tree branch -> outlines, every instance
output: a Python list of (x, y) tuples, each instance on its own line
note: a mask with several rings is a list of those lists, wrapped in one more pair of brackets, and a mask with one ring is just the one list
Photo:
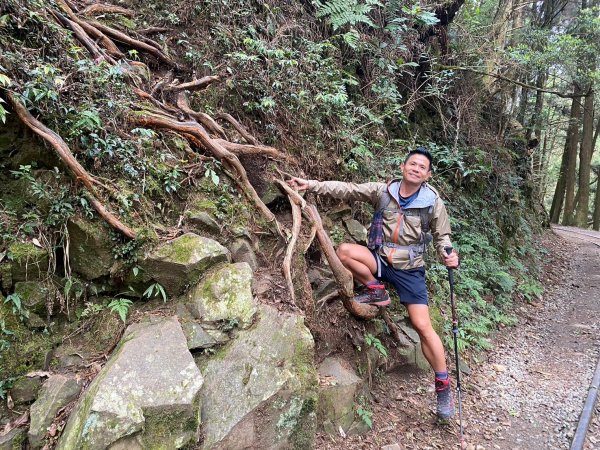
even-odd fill
[(504, 76), (499, 74), (490, 73), (467, 67), (456, 66), (440, 65), (439, 67), (450, 70), (465, 71), (495, 78), (504, 81), (529, 89), (537, 91), (551, 94), (556, 95), (562, 98), (576, 98), (583, 97), (587, 95), (587, 93), (579, 94), (566, 94), (562, 92), (558, 91), (550, 90), (541, 88), (534, 85), (527, 84)]
[(64, 163), (73, 173), (78, 181), (79, 179), (87, 189), (89, 194), (89, 198), (92, 205), (103, 219), (107, 221), (112, 227), (131, 239), (135, 239), (136, 235), (134, 231), (125, 225), (104, 207), (101, 202), (97, 199), (93, 183), (92, 178), (89, 174), (74, 157), (68, 146), (62, 138), (56, 133), (34, 118), (24, 105), (19, 101), (15, 94), (8, 92), (7, 97), (17, 115), (23, 122), (28, 127), (35, 133), (51, 145)]

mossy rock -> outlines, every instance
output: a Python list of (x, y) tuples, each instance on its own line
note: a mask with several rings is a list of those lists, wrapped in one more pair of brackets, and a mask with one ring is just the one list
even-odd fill
[(201, 392), (203, 432), (204, 436), (203, 449), (221, 448), (312, 448), (316, 428), (317, 378), (313, 362), (314, 356), (314, 341), (301, 316), (281, 313), (269, 306), (260, 306), (258, 322), (248, 330), (240, 331), (236, 339), (220, 350), (211, 359), (202, 361), (201, 369), (206, 381)]
[(15, 284), (14, 291), (21, 299), (24, 308), (42, 317), (46, 317), (48, 312), (48, 302), (52, 300), (56, 294), (56, 290), (52, 284), (40, 281), (23, 281)]
[[(181, 448), (196, 441), (199, 423), (199, 393), (203, 379), (188, 350), (186, 340), (177, 319), (153, 318), (129, 326), (111, 358), (80, 399), (69, 419), (56, 448), (60, 450), (90, 450), (112, 448), (113, 444), (120, 448), (136, 448), (135, 441), (144, 449), (152, 450)], [(131, 447), (122, 446), (131, 443)]]
[(257, 309), (252, 293), (252, 281), (253, 275), (250, 266), (246, 263), (228, 264), (210, 274), (188, 292), (186, 303), (189, 309), (196, 318), (206, 322), (216, 322), (235, 323), (241, 328), (246, 328), (250, 326)]
[(202, 273), (212, 266), (228, 261), (230, 257), (227, 249), (214, 240), (191, 233), (187, 233), (177, 238), (163, 244), (152, 251), (141, 264), (144, 271), (144, 276), (151, 278), (161, 284), (169, 296), (175, 296), (181, 294), (187, 286), (198, 281)]
[(92, 280), (109, 275), (111, 268), (115, 261), (112, 252), (113, 244), (109, 237), (108, 229), (100, 223), (91, 221), (81, 218), (74, 218), (69, 221), (67, 226), (69, 234), (70, 244), (70, 263), (72, 270), (81, 275), (88, 280)]
[(46, 355), (60, 337), (52, 333), (48, 335), (30, 330), (20, 319), (13, 314), (11, 307), (3, 302), (5, 301), (0, 294), (0, 321), (4, 321), (4, 328), (12, 333), (13, 335), (2, 337), (9, 342), (9, 347), (0, 353), (0, 373), (2, 373), (2, 378), (15, 377), (19, 376), (34, 370), (41, 370), (44, 366)]
[(49, 255), (45, 249), (37, 247), (32, 243), (17, 242), (10, 245), (8, 249), (8, 253), (11, 259), (11, 275), (13, 284), (20, 281), (34, 280), (39, 279), (42, 275), (48, 271), (49, 263)]

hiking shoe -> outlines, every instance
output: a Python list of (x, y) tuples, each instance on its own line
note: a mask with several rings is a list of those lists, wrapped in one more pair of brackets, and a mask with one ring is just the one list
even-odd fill
[(455, 410), (454, 401), (450, 384), (449, 379), (445, 380), (435, 379), (435, 388), (437, 396), (437, 407), (436, 411), (438, 418), (445, 420), (450, 418), (454, 416)]
[(368, 304), (378, 306), (385, 306), (389, 305), (391, 301), (388, 293), (383, 284), (374, 284), (376, 285), (367, 286), (361, 294), (355, 296), (355, 300), (359, 303)]

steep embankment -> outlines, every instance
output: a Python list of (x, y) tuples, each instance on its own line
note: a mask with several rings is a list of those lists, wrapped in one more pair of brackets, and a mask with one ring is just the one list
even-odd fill
[[(73, 448), (120, 446), (135, 448), (198, 446), (202, 448), (263, 446), (267, 439), (283, 446), (312, 447), (316, 429), (329, 433), (366, 433), (372, 420), (370, 384), (387, 371), (409, 365), (426, 368), (415, 331), (406, 323), (404, 310), (393, 306), (383, 318), (375, 308), (361, 308), (351, 299), (352, 286), (332, 251), (342, 241), (363, 243), (372, 207), (307, 198), (310, 207), (278, 181), (288, 173), (358, 182), (393, 177), (407, 149), (418, 143), (428, 145), (436, 159), (433, 182), (449, 205), (457, 248), (463, 257), (457, 288), (462, 326), (461, 349), (481, 350), (490, 347), (489, 334), (515, 321), (511, 302), (534, 301), (541, 293), (534, 231), (538, 228), (530, 180), (519, 159), (520, 142), (497, 142), (492, 127), (479, 117), (485, 102), (473, 104), (467, 142), (446, 134), (447, 125), (458, 119), (442, 106), (454, 96), (476, 97), (477, 83), (429, 74), (433, 63), (420, 58), (434, 36), (443, 31), (462, 2), (429, 11), (392, 2), (378, 15), (372, 3), (350, 15), (307, 2), (150, 2), (133, 0), (119, 4), (8, 0), (0, 5), (0, 121), (0, 155), (1, 241), (0, 250), (0, 350), (3, 441)], [(440, 264), (430, 260), (429, 281), (433, 320), (439, 332), (447, 331), (446, 272)], [(178, 376), (166, 376), (170, 358), (177, 359)], [(434, 27), (437, 13), (446, 21)], [(171, 346), (158, 348), (162, 338)]]

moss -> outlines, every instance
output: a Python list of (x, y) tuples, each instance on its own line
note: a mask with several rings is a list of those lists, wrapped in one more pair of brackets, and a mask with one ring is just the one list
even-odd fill
[(191, 234), (186, 234), (173, 241), (168, 245), (163, 246), (158, 252), (158, 256), (163, 257), (168, 257), (177, 262), (185, 262), (190, 260), (192, 256), (192, 250), (195, 246), (197, 237)]
[(48, 335), (31, 331), (13, 314), (9, 306), (2, 301), (0, 304), (0, 320), (4, 321), (4, 328), (14, 334), (9, 336), (0, 334), (0, 339), (8, 340), (10, 344), (9, 348), (0, 352), (0, 372), (3, 378), (16, 377), (33, 370), (39, 370), (43, 368), (46, 355), (49, 350), (57, 343), (60, 338), (57, 334)]
[(32, 264), (39, 263), (45, 260), (48, 256), (46, 251), (37, 247), (34, 244), (17, 242), (9, 246), (8, 250), (11, 257), (15, 262), (20, 264), (25, 263)]
[(159, 413), (147, 408), (144, 412), (145, 422), (143, 436), (144, 448), (152, 450), (169, 450), (173, 448), (180, 448), (186, 445), (192, 440), (196, 433), (199, 423), (198, 419), (190, 416), (188, 411), (178, 410), (172, 410), (167, 413), (163, 412)]
[(317, 395), (315, 394), (305, 399), (297, 419), (296, 424), (291, 433), (289, 439), (289, 441), (293, 449), (302, 450), (313, 448), (316, 426)]

